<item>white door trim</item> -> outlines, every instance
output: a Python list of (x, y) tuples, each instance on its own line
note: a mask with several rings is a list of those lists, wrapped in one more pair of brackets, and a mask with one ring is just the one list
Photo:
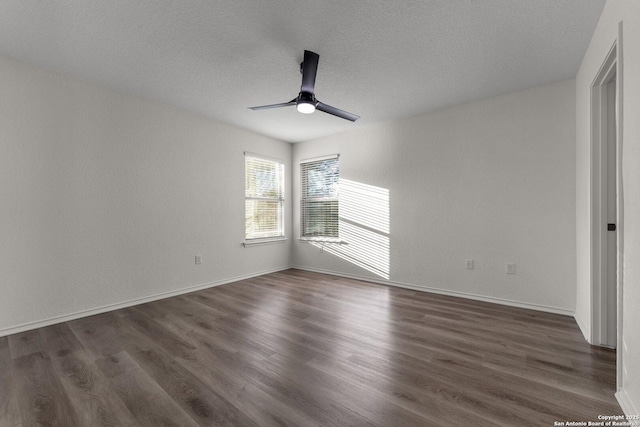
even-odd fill
[[(590, 207), (591, 228), (590, 245), (591, 269), (591, 344), (601, 346), (614, 341), (617, 348), (617, 387), (619, 391), (622, 385), (624, 343), (622, 331), (624, 262), (623, 250), (624, 228), (624, 201), (622, 168), (623, 162), (623, 99), (622, 22), (619, 22), (617, 38), (607, 55), (591, 86), (591, 154)], [(607, 232), (606, 224), (607, 204), (606, 204), (603, 172), (606, 155), (608, 135), (607, 120), (607, 84), (615, 78), (616, 84), (615, 108), (616, 152), (616, 249), (617, 253), (616, 298), (614, 302), (616, 309), (616, 337), (607, 337), (607, 325), (602, 319), (605, 312), (603, 293), (607, 291), (604, 286), (607, 272), (603, 267), (607, 254)]]
[(607, 151), (610, 128), (611, 107), (608, 101), (609, 96), (608, 85), (614, 78), (617, 82), (618, 47), (616, 40), (606, 57), (592, 84), (591, 97), (592, 124), (591, 143), (591, 282), (591, 292), (592, 308), (591, 312), (592, 326), (591, 343), (595, 345), (615, 347), (615, 338), (609, 336), (607, 329), (607, 310), (614, 310), (615, 306), (607, 306), (607, 257), (608, 251), (607, 232), (607, 190), (606, 186), (607, 178)]
[(617, 251), (617, 334), (616, 340), (618, 347), (616, 355), (617, 359), (616, 370), (617, 368), (617, 390), (620, 391), (623, 385), (623, 375), (624, 369), (623, 362), (623, 358), (626, 348), (623, 337), (623, 323), (624, 259), (624, 202), (623, 159), (623, 93), (623, 23), (621, 20), (618, 25), (617, 50), (617, 64), (616, 68), (617, 72), (616, 95), (616, 131), (617, 139), (616, 143), (617, 167)]

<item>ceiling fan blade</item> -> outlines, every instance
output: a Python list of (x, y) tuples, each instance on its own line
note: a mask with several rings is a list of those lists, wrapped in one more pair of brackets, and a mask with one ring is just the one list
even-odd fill
[(304, 53), (304, 59), (302, 65), (302, 79), (301, 92), (314, 93), (314, 89), (318, 65), (319, 59), (319, 55), (313, 52), (305, 50)]
[(249, 109), (256, 110), (272, 109), (277, 108), (292, 106), (296, 105), (296, 99), (293, 99), (293, 100), (286, 103), (273, 104), (260, 106), (253, 107), (249, 107)]
[(359, 116), (339, 109), (323, 103), (319, 101), (316, 105), (316, 109), (350, 121), (354, 122), (361, 117)]

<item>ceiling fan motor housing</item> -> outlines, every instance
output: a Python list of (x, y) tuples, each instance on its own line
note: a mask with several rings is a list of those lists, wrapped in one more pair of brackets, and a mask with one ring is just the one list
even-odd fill
[(313, 93), (305, 92), (300, 92), (296, 101), (296, 104), (304, 103), (316, 105), (317, 101)]

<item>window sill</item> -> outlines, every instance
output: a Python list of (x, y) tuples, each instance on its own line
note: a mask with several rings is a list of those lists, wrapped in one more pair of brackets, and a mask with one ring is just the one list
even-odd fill
[(274, 238), (270, 238), (256, 239), (246, 240), (241, 244), (245, 247), (250, 247), (263, 245), (279, 243), (283, 243), (287, 241), (287, 237), (278, 237)]

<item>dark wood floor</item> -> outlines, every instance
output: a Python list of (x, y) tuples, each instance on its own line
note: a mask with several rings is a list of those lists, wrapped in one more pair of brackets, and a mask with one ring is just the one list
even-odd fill
[(598, 416), (622, 413), (613, 396), (615, 381), (615, 352), (588, 346), (572, 318), (556, 315), (406, 290), (296, 270), (289, 270), (143, 305), (0, 338), (0, 426), (193, 426), (197, 425), (252, 426), (484, 426), (551, 426), (556, 421), (596, 421)]

